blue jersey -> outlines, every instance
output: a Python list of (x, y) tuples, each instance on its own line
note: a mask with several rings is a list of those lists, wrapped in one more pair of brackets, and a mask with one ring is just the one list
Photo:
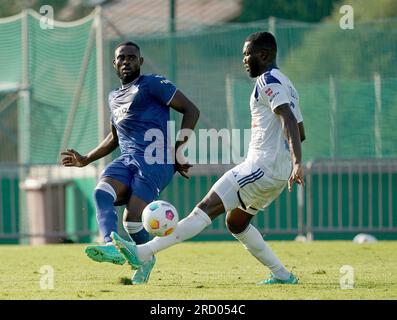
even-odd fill
[(117, 132), (119, 141), (119, 146), (126, 165), (135, 162), (136, 159), (143, 159), (145, 150), (154, 140), (145, 141), (145, 133), (151, 129), (156, 129), (161, 131), (164, 139), (157, 139), (156, 143), (162, 144), (156, 147), (163, 150), (166, 155), (169, 142), (167, 139), (167, 121), (169, 121), (170, 115), (169, 104), (173, 97), (177, 89), (170, 81), (161, 76), (152, 74), (153, 75), (142, 75), (130, 83), (122, 87), (113, 91), (109, 95), (109, 105), (111, 113), (111, 121)]

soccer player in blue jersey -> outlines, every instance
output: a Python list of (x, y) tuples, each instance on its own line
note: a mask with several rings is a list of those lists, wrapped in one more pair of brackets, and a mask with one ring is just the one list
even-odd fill
[[(116, 250), (111, 241), (110, 234), (117, 231), (117, 215), (114, 205), (127, 204), (123, 216), (123, 225), (125, 229), (135, 243), (142, 244), (149, 240), (149, 233), (142, 227), (141, 216), (142, 212), (146, 205), (159, 197), (160, 192), (168, 185), (176, 171), (186, 178), (191, 165), (187, 163), (180, 164), (177, 160), (176, 153), (180, 151), (180, 146), (187, 142), (188, 137), (182, 140), (178, 139), (173, 148), (167, 140), (167, 123), (170, 118), (170, 108), (183, 114), (181, 129), (188, 129), (193, 130), (199, 117), (199, 110), (190, 100), (167, 79), (158, 75), (140, 75), (140, 69), (144, 61), (138, 45), (132, 42), (126, 42), (119, 45), (116, 49), (113, 64), (121, 83), (121, 87), (111, 92), (108, 99), (111, 116), (111, 130), (106, 139), (86, 155), (82, 155), (72, 149), (62, 152), (62, 164), (67, 167), (73, 166), (82, 167), (109, 154), (120, 146), (121, 156), (110, 163), (104, 170), (94, 192), (94, 197), (99, 228), (104, 239), (105, 245), (88, 246), (84, 252), (93, 260), (99, 262), (109, 262), (121, 265), (125, 263), (125, 258)], [(141, 284), (147, 282), (155, 262), (154, 258), (137, 269), (134, 274), (132, 280), (132, 284)], [(150, 130), (161, 133), (157, 140), (148, 139), (145, 135)], [(157, 144), (154, 153), (159, 152), (163, 154), (149, 154), (145, 153), (149, 144)]]

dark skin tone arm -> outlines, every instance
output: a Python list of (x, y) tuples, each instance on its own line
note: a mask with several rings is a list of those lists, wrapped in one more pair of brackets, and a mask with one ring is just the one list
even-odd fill
[[(68, 149), (60, 154), (63, 156), (61, 164), (68, 167), (70, 166), (83, 167), (94, 161), (95, 161), (109, 154), (118, 147), (118, 138), (116, 130), (112, 124), (111, 131), (101, 144), (84, 156), (73, 149)], [(185, 139), (177, 141), (175, 146), (176, 154), (180, 151), (180, 147), (185, 143), (186, 143), (197, 122), (200, 113), (197, 107), (181, 92), (178, 89), (169, 105), (173, 109), (183, 114), (181, 129), (188, 129), (192, 131), (187, 131), (187, 135), (185, 135)], [(177, 156), (175, 163), (176, 170), (185, 178), (190, 178), (187, 174), (189, 169), (192, 165), (182, 161), (177, 161), (183, 159), (183, 156)]]
[(301, 123), (298, 123), (298, 126), (300, 137), (301, 142), (303, 142), (306, 138), (304, 129), (303, 122), (299, 122)]
[(185, 178), (189, 179), (189, 176), (187, 174), (189, 169), (193, 165), (188, 164), (184, 159), (181, 149), (181, 147), (187, 142), (190, 135), (192, 133), (200, 115), (200, 111), (181, 91), (177, 90), (173, 98), (169, 104), (170, 107), (179, 112), (183, 114), (181, 126), (181, 130), (189, 129), (185, 131), (184, 137), (179, 137), (176, 142), (175, 147), (175, 166), (176, 170)]
[(83, 156), (73, 149), (67, 149), (67, 151), (61, 152), (62, 157), (62, 165), (69, 167), (75, 166), (78, 167), (83, 167), (94, 161), (95, 161), (109, 154), (113, 151), (118, 147), (118, 138), (116, 130), (112, 124), (111, 127), (111, 132), (107, 136), (97, 147), (90, 151), (87, 155)]
[(303, 123), (301, 127), (302, 131), (300, 130), (295, 117), (290, 108), (288, 104), (284, 104), (277, 107), (274, 111), (279, 117), (286, 137), (290, 146), (292, 162), (293, 167), (291, 175), (288, 181), (288, 189), (291, 193), (293, 184), (296, 183), (304, 186), (303, 172), (301, 154), (301, 141), (306, 137), (304, 136)]

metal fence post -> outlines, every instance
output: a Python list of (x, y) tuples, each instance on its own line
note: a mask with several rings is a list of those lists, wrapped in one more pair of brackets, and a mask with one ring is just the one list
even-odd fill
[(303, 213), (304, 201), (304, 189), (302, 186), (298, 185), (297, 190), (297, 195), (298, 215), (298, 234), (300, 235), (304, 235), (305, 232), (304, 227)]
[[(30, 157), (30, 122), (31, 100), (29, 82), (29, 9), (22, 11), (21, 28), (22, 68), (22, 84), (18, 93), (19, 97), (18, 106), (18, 160), (19, 164), (22, 164), (19, 171), (19, 179), (22, 180), (27, 176), (28, 171), (23, 165), (29, 163)], [(29, 227), (28, 220), (28, 209), (26, 203), (25, 192), (21, 191), (19, 198), (20, 214), (19, 212), (20, 220), (19, 225), (20, 232), (27, 232)], [(20, 242), (24, 244), (28, 244), (28, 239), (21, 239)]]
[(312, 188), (312, 162), (308, 162), (306, 168), (307, 173), (306, 176), (307, 177), (306, 182), (306, 225), (305, 227), (306, 231), (306, 235), (307, 241), (313, 241), (312, 222), (313, 213), (312, 210), (312, 193), (313, 195)]
[(330, 113), (329, 111), (330, 119), (330, 154), (331, 158), (335, 158), (337, 155), (337, 151), (336, 153), (337, 147), (337, 101), (336, 92), (335, 81), (333, 75), (329, 75), (329, 84), (330, 106)]
[(382, 158), (382, 138), (381, 127), (382, 129), (381, 122), (382, 101), (381, 96), (381, 77), (379, 73), (375, 73), (374, 76), (375, 101), (374, 125), (375, 147), (375, 153), (377, 158)]
[[(96, 33), (96, 53), (97, 81), (97, 89), (98, 111), (98, 143), (102, 142), (106, 136), (105, 124), (106, 110), (105, 106), (104, 79), (104, 55), (103, 34), (102, 11), (101, 6), (97, 6), (96, 9), (95, 21)], [(106, 158), (104, 157), (98, 160), (99, 171), (101, 172), (104, 168), (106, 163)]]

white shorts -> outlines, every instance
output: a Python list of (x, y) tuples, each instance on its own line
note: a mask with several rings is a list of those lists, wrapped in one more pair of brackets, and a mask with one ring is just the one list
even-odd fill
[(252, 215), (256, 215), (261, 208), (265, 208), (271, 204), (275, 198), (277, 198), (283, 190), (287, 184), (287, 180), (278, 180), (270, 177), (269, 173), (268, 173), (253, 162), (249, 160), (245, 160), (245, 161), (225, 173), (213, 186), (211, 190), (215, 191), (222, 201), (226, 212), (238, 208)]

